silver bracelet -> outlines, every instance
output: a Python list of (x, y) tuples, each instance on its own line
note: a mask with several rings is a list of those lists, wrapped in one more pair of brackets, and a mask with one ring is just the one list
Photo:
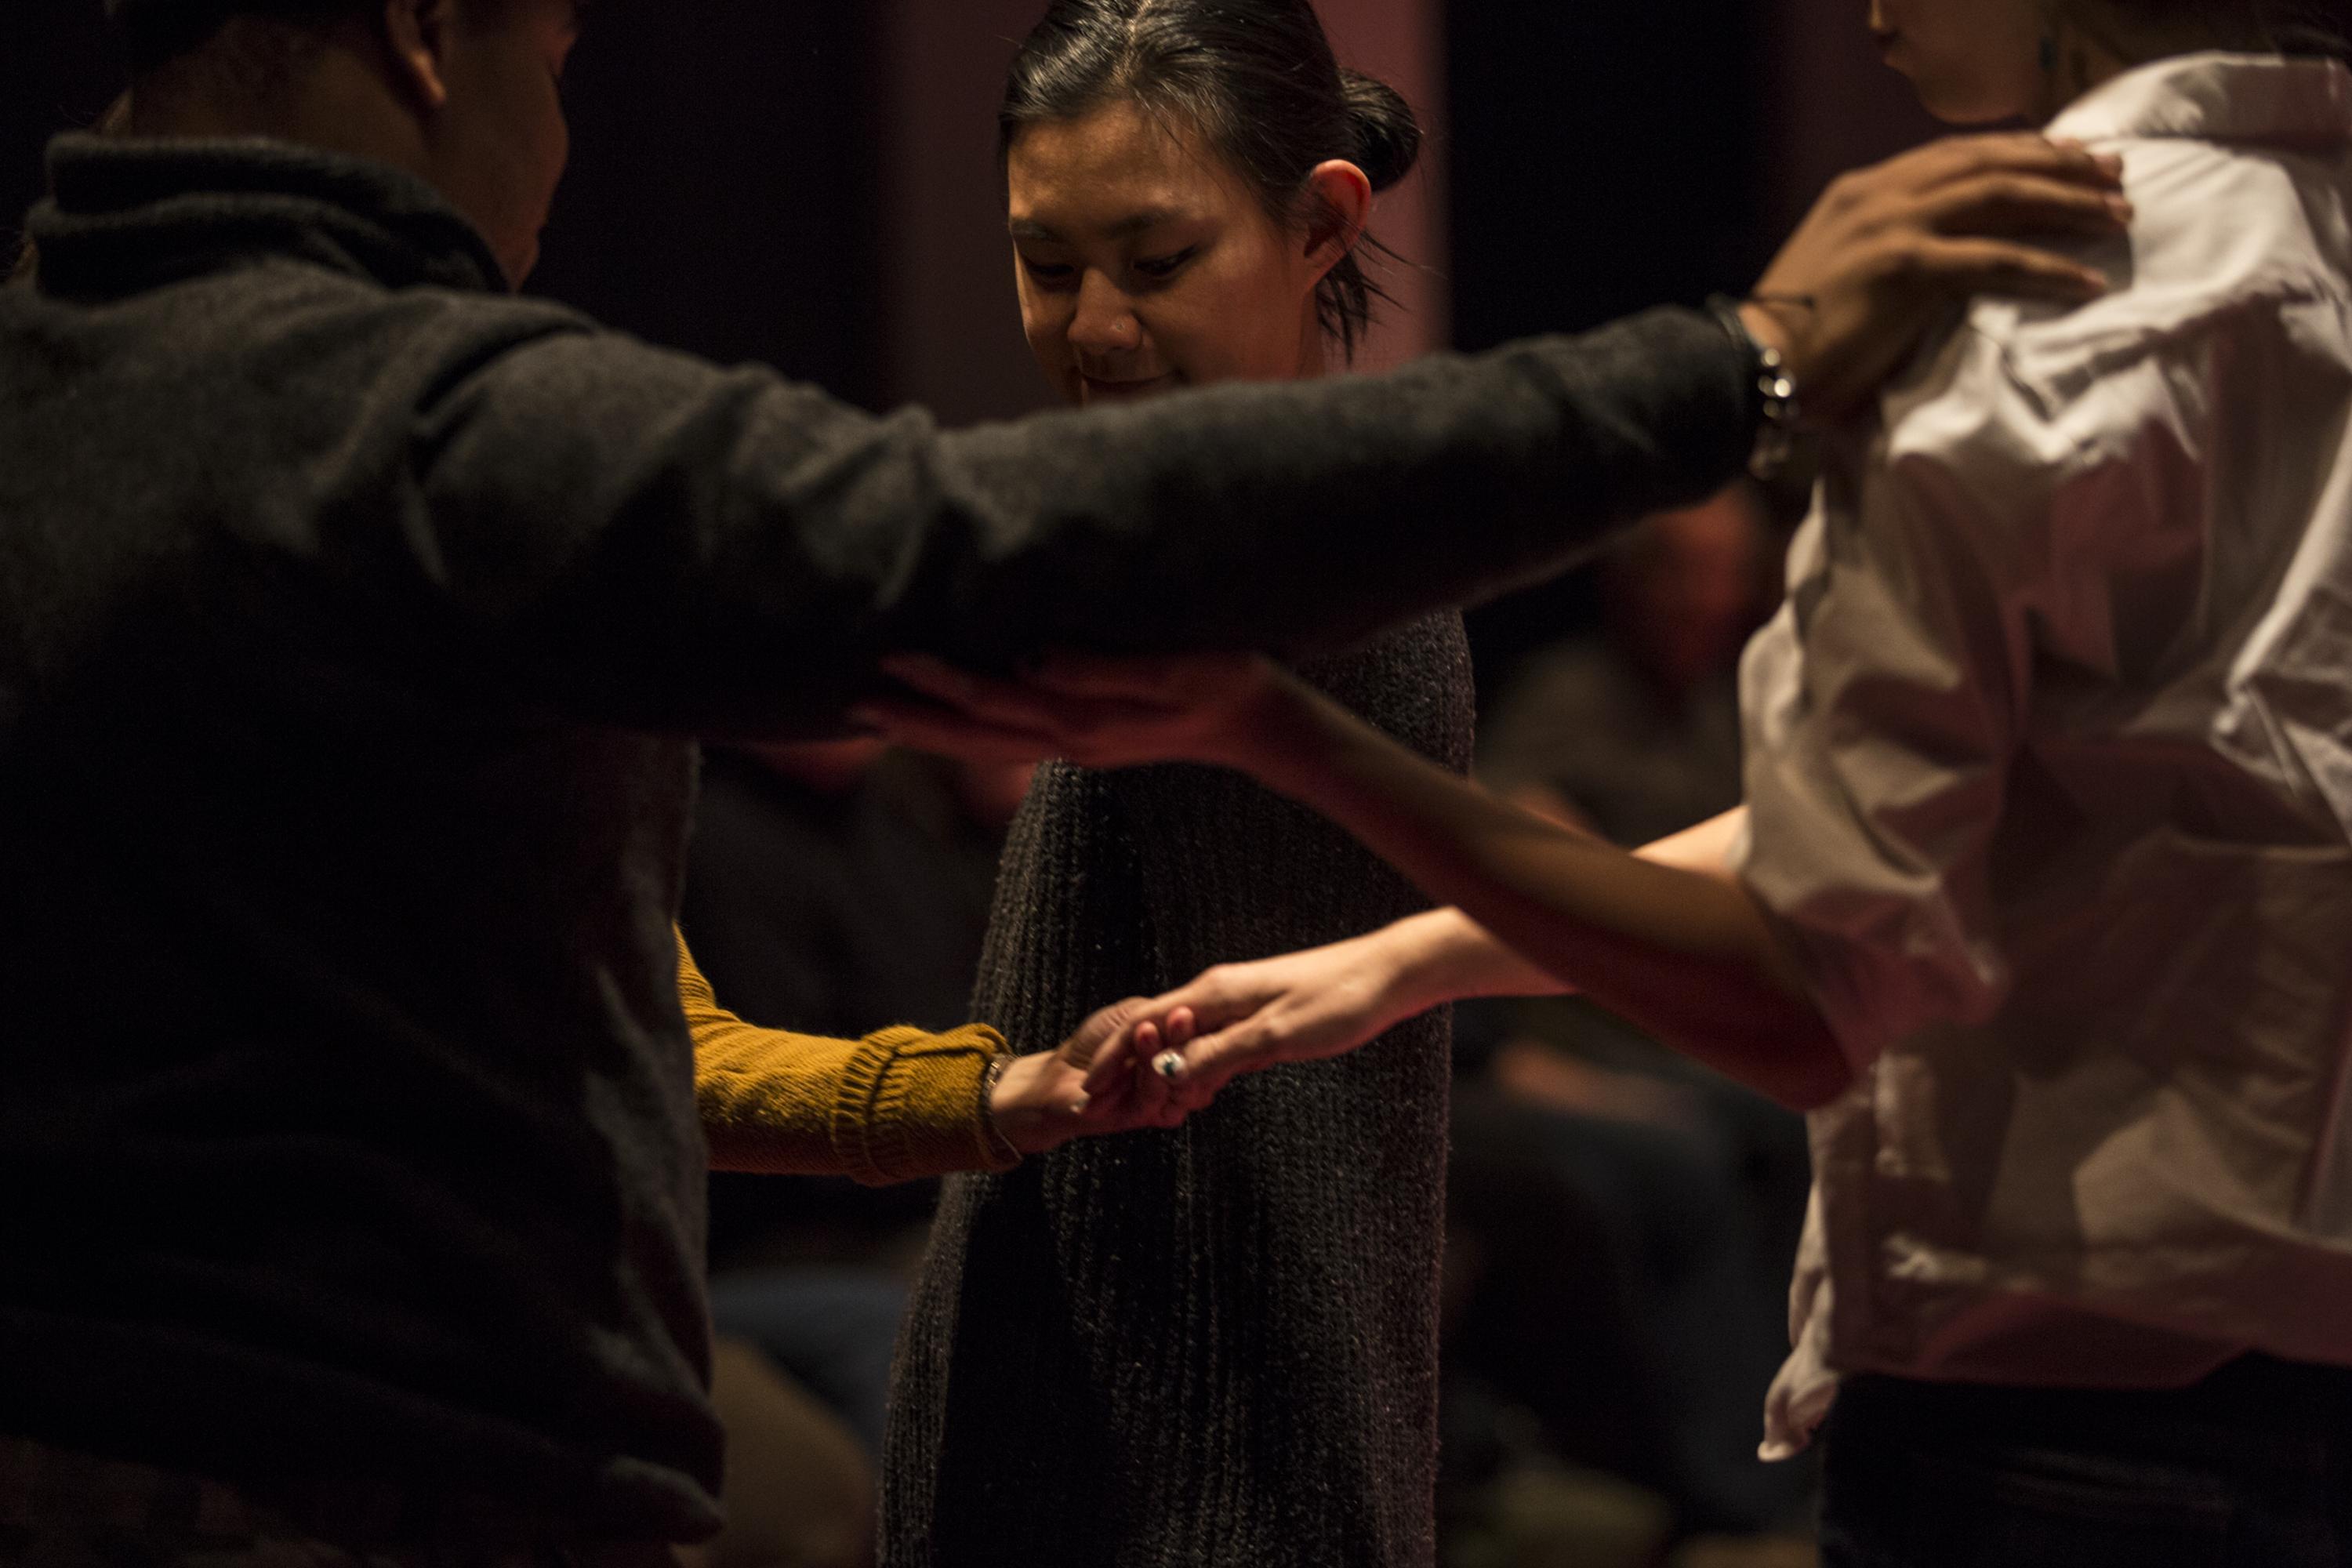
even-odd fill
[(984, 1069), (980, 1087), (979, 1108), (982, 1125), (987, 1136), (1002, 1157), (1016, 1161), (1022, 1157), (1021, 1152), (1003, 1133), (997, 1121), (993, 1107), (995, 1090), (1015, 1058), (1009, 1051), (996, 1054)]
[[(1755, 371), (1755, 408), (1759, 424), (1747, 467), (1751, 477), (1761, 483), (1771, 483), (1782, 474), (1793, 455), (1801, 412), (1799, 390), (1780, 351), (1757, 338), (1739, 313), (1738, 302), (1719, 295), (1709, 301), (1709, 306), (1728, 334), (1750, 354)], [(1811, 300), (1791, 295), (1788, 301), (1811, 306)]]

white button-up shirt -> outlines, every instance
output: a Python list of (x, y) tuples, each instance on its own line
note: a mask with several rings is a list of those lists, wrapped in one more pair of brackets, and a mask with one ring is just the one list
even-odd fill
[(1744, 669), (1751, 826), (1739, 869), (1801, 956), (1820, 1005), (1860, 1073), (1853, 1092), (1813, 1120), (1818, 1190), (1793, 1300), (1798, 1354), (1774, 1392), (1768, 1453), (1803, 1440), (1842, 1371), (2038, 1384), (2168, 1386), (2191, 1382), (2243, 1351), (2352, 1364), (2352, 75), (2336, 64), (2210, 53), (2146, 66), (2086, 95), (2049, 130), (2121, 154), (2137, 216), (2127, 237), (2091, 250), (2116, 287), (2078, 310), (1987, 300), (1883, 400), (1877, 418), (1833, 441), (1816, 510), (1792, 547), (1787, 608), (1751, 647)]

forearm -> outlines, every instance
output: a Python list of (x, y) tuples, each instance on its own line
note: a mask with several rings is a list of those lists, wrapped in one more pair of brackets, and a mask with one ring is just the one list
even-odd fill
[(694, 1038), (697, 1100), (714, 1170), (775, 1174), (845, 1174), (868, 1184), (882, 1184), (967, 1170), (1002, 1170), (1013, 1162), (987, 1126), (981, 1089), (988, 1064), (1007, 1047), (994, 1032), (978, 1026), (938, 1035), (909, 1027), (887, 1030), (856, 1040), (803, 1036), (755, 1026), (722, 1008), (680, 942), (680, 997)]
[[(1396, 994), (1415, 1012), (1444, 1004), (1486, 997), (1557, 995), (1577, 989), (1559, 974), (1524, 956), (1458, 908), (1444, 908), (1409, 917), (1374, 934), (1380, 962), (1396, 977)], [(1732, 879), (1728, 860), (1730, 846), (1747, 820), (1742, 807), (1636, 850), (1640, 858), (1728, 881)]]
[(1202, 389), (1130, 408), (1067, 412), (948, 433), (918, 410), (879, 419), (760, 372), (730, 373), (605, 335), (557, 330), (498, 356), (425, 411), (418, 517), (402, 537), (420, 595), (512, 685), (639, 726), (706, 731), (826, 726), (875, 688), (879, 656), (920, 649), (984, 668), (1043, 651), (1338, 646), (1388, 623), (1560, 569), (1641, 513), (1700, 496), (1736, 474), (1753, 436), (1744, 355), (1710, 320), (1691, 311), (1659, 311), (1580, 337), (1530, 341), (1476, 357), (1433, 356), (1391, 375)]
[(1576, 337), (1531, 340), (1477, 356), (1433, 355), (1390, 374), (1277, 385), (1232, 385), (1122, 409), (1059, 416), (943, 437), (943, 472), (965, 506), (995, 517), (1005, 545), (973, 599), (994, 616), (980, 633), (1003, 655), (1058, 648), (1114, 652), (1277, 647), (1292, 652), (1344, 643), (1398, 618), (1559, 570), (1645, 512), (1710, 493), (1739, 470), (1753, 440), (1747, 359), (1713, 320), (1696, 312), (1663, 310)]
[[(1842, 1089), (1849, 1069), (1766, 918), (1743, 889), (1726, 876), (1645, 859), (1543, 821), (1409, 753), (1319, 699), (1286, 701), (1254, 738), (1244, 763), (1266, 784), (1328, 815), (1433, 895), (1459, 906), (1461, 920), (1423, 927), (1436, 974), (1450, 960), (1455, 982), (1515, 982), (1535, 972), (1587, 994), (1679, 1049), (1791, 1105), (1815, 1106)], [(1737, 824), (1719, 819), (1681, 847), (1704, 849), (1725, 839)], [(1479, 929), (1523, 956), (1518, 972), (1479, 945)]]
[(1391, 989), (1399, 1019), (1444, 1005), (1479, 998), (1560, 994), (1574, 989), (1551, 972), (1528, 960), (1460, 909), (1448, 907), (1409, 917), (1363, 939), (1374, 951), (1368, 954), (1393, 980)]
[(986, 1127), (981, 1090), (987, 1065), (1006, 1047), (994, 1032), (975, 1026), (942, 1035), (909, 1028), (886, 1030), (858, 1041), (807, 1037), (743, 1026), (740, 1032), (697, 1032), (697, 1098), (714, 1170), (759, 1173), (845, 1174), (867, 1184), (885, 1184), (970, 1170), (1003, 1170), (1014, 1163)]

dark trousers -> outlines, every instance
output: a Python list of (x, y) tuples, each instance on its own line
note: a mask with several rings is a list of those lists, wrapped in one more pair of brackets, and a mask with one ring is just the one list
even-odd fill
[(2352, 1372), (2246, 1357), (2187, 1391), (2093, 1392), (1933, 1384), (1881, 1377), (1854, 1378), (1843, 1390), (1824, 1434), (1823, 1568), (2352, 1568)]

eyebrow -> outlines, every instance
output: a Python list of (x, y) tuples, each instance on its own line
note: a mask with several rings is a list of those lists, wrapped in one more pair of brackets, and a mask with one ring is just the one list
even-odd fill
[[(1148, 208), (1131, 215), (1108, 226), (1104, 232), (1105, 238), (1128, 238), (1186, 216), (1173, 208)], [(1031, 219), (1013, 219), (1007, 226), (1013, 238), (1048, 243), (1060, 243), (1064, 237), (1047, 226)]]

